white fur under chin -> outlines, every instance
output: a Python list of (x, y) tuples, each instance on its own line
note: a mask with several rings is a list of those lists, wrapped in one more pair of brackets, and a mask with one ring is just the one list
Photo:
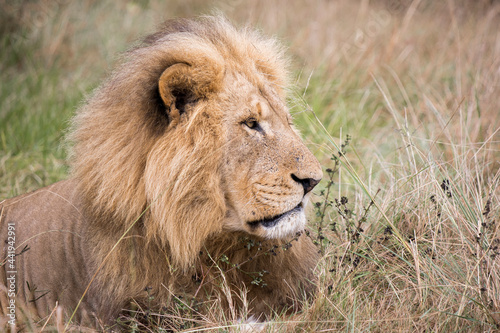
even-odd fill
[(306, 220), (304, 209), (300, 209), (299, 211), (294, 211), (280, 218), (279, 222), (275, 225), (271, 227), (263, 227), (265, 231), (264, 236), (269, 239), (283, 239), (295, 234), (300, 231), (304, 230), (307, 221)]

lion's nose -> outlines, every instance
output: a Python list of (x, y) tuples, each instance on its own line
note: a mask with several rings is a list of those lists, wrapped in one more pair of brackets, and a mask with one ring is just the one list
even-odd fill
[(291, 175), (291, 176), (293, 180), (299, 183), (303, 186), (304, 190), (304, 195), (306, 195), (308, 193), (319, 183), (321, 179), (306, 178), (302, 179), (298, 177), (294, 174)]

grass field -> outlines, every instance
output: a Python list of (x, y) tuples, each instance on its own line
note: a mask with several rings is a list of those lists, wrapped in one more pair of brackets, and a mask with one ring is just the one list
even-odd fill
[[(296, 83), (290, 95), (290, 107), (308, 145), (322, 163), (326, 175), (315, 195), (310, 217), (312, 234), (323, 256), (316, 270), (320, 280), (316, 297), (295, 316), (278, 316), (267, 331), (290, 332), (493, 332), (500, 329), (500, 3), (493, 1), (360, 0), (270, 1), (170, 1), (23, 1), (0, 1), (0, 200), (67, 178), (65, 135), (69, 120), (86, 94), (90, 93), (112, 67), (118, 54), (166, 18), (203, 14), (217, 8), (238, 25), (250, 24), (280, 38), (290, 49)], [(193, 325), (194, 316), (178, 322), (177, 330), (211, 329), (225, 331), (230, 324), (217, 311)]]

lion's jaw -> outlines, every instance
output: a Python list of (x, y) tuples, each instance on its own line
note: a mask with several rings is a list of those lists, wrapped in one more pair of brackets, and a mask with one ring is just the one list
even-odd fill
[(322, 177), (321, 165), (306, 147), (293, 127), (290, 114), (283, 100), (271, 85), (253, 86), (244, 78), (235, 76), (229, 85), (239, 93), (231, 94), (231, 105), (222, 106), (230, 111), (225, 113), (225, 123), (227, 140), (223, 168), (227, 212), (224, 224), (225, 229), (245, 232), (249, 234), (268, 239), (283, 239), (302, 231), (306, 225), (305, 209), (311, 190)]
[(305, 228), (307, 222), (304, 208), (307, 201), (305, 198), (301, 203), (291, 210), (276, 216), (263, 220), (259, 220), (251, 222), (247, 222), (251, 229), (256, 229), (260, 227), (262, 228), (263, 236), (264, 238), (273, 239), (283, 239), (293, 235), (301, 231)]

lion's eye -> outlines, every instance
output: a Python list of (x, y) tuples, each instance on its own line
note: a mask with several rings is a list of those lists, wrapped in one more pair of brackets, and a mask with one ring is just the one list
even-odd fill
[(257, 120), (253, 118), (252, 118), (245, 120), (244, 123), (248, 128), (253, 129), (258, 129), (259, 125), (259, 124)]

